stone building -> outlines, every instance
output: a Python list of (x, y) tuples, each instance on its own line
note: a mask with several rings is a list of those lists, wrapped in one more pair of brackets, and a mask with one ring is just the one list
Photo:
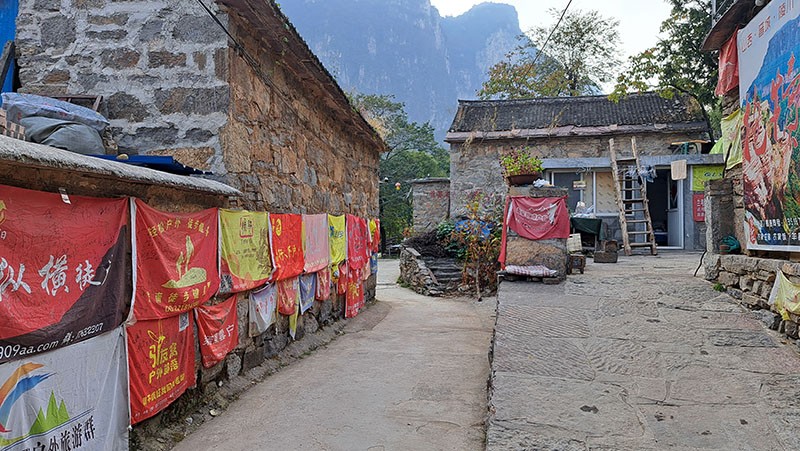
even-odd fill
[(481, 101), (461, 101), (446, 140), (450, 145), (451, 171), (451, 218), (462, 215), (466, 197), (475, 191), (504, 197), (507, 189), (499, 161), (500, 156), (514, 150), (524, 150), (542, 158), (546, 177), (553, 185), (569, 189), (568, 206), (573, 212), (580, 200), (592, 208), (606, 225), (608, 237), (620, 239), (619, 220), (609, 156), (609, 139), (613, 137), (618, 152), (631, 154), (631, 138), (635, 137), (643, 164), (655, 167), (657, 178), (647, 186), (653, 225), (662, 246), (684, 249), (701, 249), (705, 247), (705, 223), (695, 221), (692, 212), (691, 170), (688, 180), (671, 180), (670, 166), (672, 161), (686, 160), (689, 167), (722, 163), (721, 156), (703, 154), (699, 144), (684, 147), (677, 143), (709, 140), (709, 126), (697, 104), (690, 98), (665, 99), (654, 93), (631, 94), (616, 104), (604, 96), (593, 96)]
[(101, 110), (111, 121), (112, 131), (121, 153), (175, 156), (180, 162), (213, 172), (221, 180), (245, 193), (239, 206), (258, 210), (304, 213), (349, 213), (373, 217), (378, 216), (378, 159), (385, 146), (379, 136), (351, 106), (343, 92), (273, 1), (225, 0), (204, 3), (191, 0), (167, 2), (123, 2), (108, 0), (19, 0), (16, 39), (20, 91), (46, 95), (103, 95)]

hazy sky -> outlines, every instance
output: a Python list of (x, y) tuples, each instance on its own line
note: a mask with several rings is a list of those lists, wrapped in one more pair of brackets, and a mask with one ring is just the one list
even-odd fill
[[(664, 0), (605, 0), (599, 2), (595, 0), (573, 0), (570, 10), (582, 10), (597, 9), (604, 17), (614, 17), (620, 21), (621, 52), (624, 60), (629, 56), (638, 53), (655, 44), (660, 23), (669, 15), (669, 7)], [(561, 12), (569, 0), (494, 0), (493, 3), (502, 3), (514, 5), (519, 15), (521, 29), (525, 31), (536, 25), (551, 24), (553, 20), (547, 13), (548, 8), (556, 8)], [(485, 2), (481, 0), (431, 0), (432, 4), (439, 10), (441, 15), (446, 16), (460, 15), (474, 5)]]

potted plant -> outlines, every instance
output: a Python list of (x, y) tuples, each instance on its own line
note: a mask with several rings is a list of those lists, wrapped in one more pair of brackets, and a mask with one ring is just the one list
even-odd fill
[(520, 185), (530, 184), (542, 177), (542, 160), (532, 154), (519, 150), (515, 150), (510, 153), (500, 157), (500, 162), (503, 169), (503, 173), (507, 179), (509, 184), (513, 186)]

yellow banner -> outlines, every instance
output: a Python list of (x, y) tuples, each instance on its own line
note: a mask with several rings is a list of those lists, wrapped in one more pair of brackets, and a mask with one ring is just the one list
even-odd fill
[(709, 153), (716, 154), (725, 154), (728, 170), (743, 162), (742, 143), (743, 113), (738, 109), (730, 115), (722, 119), (721, 124), (722, 135), (713, 148)]
[(704, 192), (704, 185), (706, 181), (721, 179), (725, 168), (723, 165), (701, 165), (692, 167), (692, 191), (699, 192)]
[(774, 306), (775, 311), (779, 313), (785, 321), (790, 319), (788, 313), (800, 314), (800, 284), (794, 284), (779, 270), (769, 299), (769, 304)]
[(329, 238), (329, 242), (332, 265), (337, 265), (346, 259), (347, 242), (346, 241), (346, 229), (345, 216), (343, 215), (338, 216), (328, 215), (328, 221), (330, 233)]
[(270, 257), (268, 218), (267, 212), (236, 211), (220, 209), (221, 235), (222, 275), (221, 292), (239, 292), (258, 287), (264, 284), (271, 274), (272, 268)]

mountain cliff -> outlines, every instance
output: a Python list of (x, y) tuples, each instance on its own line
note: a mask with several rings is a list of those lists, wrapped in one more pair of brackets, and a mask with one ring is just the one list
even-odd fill
[(441, 141), (454, 116), (459, 98), (473, 98), (485, 79), (488, 69), (516, 45), (516, 37), (521, 33), (516, 11), (513, 6), (493, 3), (482, 3), (458, 17), (442, 17), (429, 0), (283, 0), (279, 5), (329, 71), (333, 74), (344, 90), (372, 94), (391, 94), (406, 105), (406, 110), (413, 121), (430, 122), (436, 128), (436, 138)]

